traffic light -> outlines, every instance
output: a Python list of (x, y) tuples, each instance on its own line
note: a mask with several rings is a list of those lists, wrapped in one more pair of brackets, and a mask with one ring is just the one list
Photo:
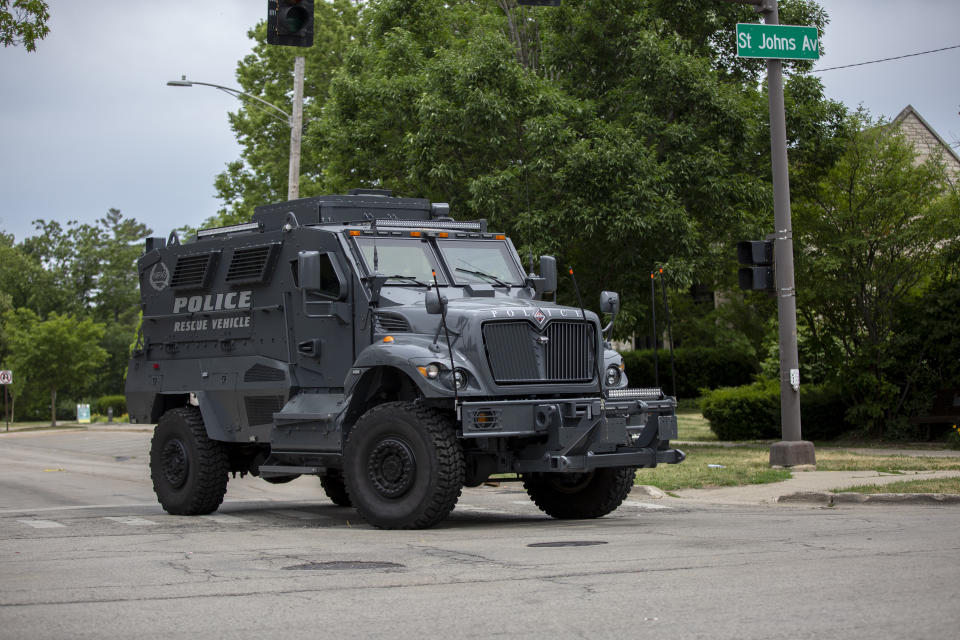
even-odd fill
[(776, 287), (774, 271), (774, 241), (769, 239), (764, 241), (745, 241), (737, 243), (737, 254), (739, 263), (748, 266), (740, 268), (738, 272), (739, 285), (741, 289), (750, 290), (760, 290), (775, 291)]
[(313, 45), (314, 30), (314, 0), (268, 0), (267, 40), (268, 44), (304, 47), (309, 47)]

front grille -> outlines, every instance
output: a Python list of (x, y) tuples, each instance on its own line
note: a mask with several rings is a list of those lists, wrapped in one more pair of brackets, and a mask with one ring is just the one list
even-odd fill
[(527, 320), (486, 322), (483, 326), (483, 336), (489, 364), (495, 381), (500, 384), (589, 382), (593, 377), (594, 365), (595, 334), (593, 326), (587, 322), (559, 320), (549, 321), (541, 331)]

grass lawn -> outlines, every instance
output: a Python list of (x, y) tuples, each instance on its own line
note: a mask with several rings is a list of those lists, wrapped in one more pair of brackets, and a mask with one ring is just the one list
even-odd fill
[(677, 411), (679, 440), (686, 441), (701, 441), (706, 442), (719, 440), (715, 434), (710, 430), (709, 421), (705, 419), (698, 409), (684, 409), (682, 408)]
[(833, 493), (846, 492), (854, 492), (866, 494), (889, 493), (931, 493), (960, 494), (960, 478), (951, 478), (929, 479), (897, 482), (884, 485), (865, 485), (842, 489), (835, 489)]
[[(703, 488), (768, 483), (782, 481), (791, 478), (791, 472), (784, 469), (770, 469), (769, 464), (769, 445), (752, 445), (728, 447), (694, 444), (680, 447), (687, 453), (687, 460), (677, 465), (661, 465), (653, 469), (640, 469), (635, 480), (636, 484), (651, 485), (666, 491), (688, 488)], [(900, 471), (933, 470), (960, 470), (960, 458), (950, 458), (868, 455), (820, 448), (816, 450), (817, 471), (870, 470), (888, 473)]]
[(849, 471), (872, 470), (889, 473), (900, 471), (935, 470), (960, 470), (960, 457), (951, 457), (943, 458), (937, 457), (874, 455), (855, 453), (840, 449), (832, 449), (818, 448), (816, 452), (816, 469), (822, 471)]
[(687, 460), (677, 465), (661, 465), (653, 469), (639, 469), (635, 483), (655, 486), (665, 491), (687, 488), (700, 488), (754, 484), (761, 484), (782, 481), (791, 478), (791, 472), (783, 469), (770, 469), (769, 464), (769, 449), (765, 447), (725, 447), (696, 445), (682, 448), (687, 454)]

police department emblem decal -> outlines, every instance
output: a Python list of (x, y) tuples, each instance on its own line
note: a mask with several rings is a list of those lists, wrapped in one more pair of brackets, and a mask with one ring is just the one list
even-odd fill
[(546, 320), (546, 316), (543, 311), (538, 307), (536, 311), (533, 315), (534, 319), (536, 320), (538, 324), (542, 326)]
[(163, 262), (158, 262), (150, 272), (149, 279), (151, 285), (156, 291), (161, 291), (170, 285), (170, 272)]

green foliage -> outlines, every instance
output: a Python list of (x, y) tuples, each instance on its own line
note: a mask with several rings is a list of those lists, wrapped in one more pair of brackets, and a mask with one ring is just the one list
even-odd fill
[[(710, 427), (720, 440), (751, 440), (777, 438), (781, 435), (780, 389), (778, 380), (763, 380), (750, 385), (717, 389), (706, 393), (701, 399), (702, 414), (710, 421)], [(845, 418), (847, 408), (839, 391), (833, 387), (809, 386), (801, 388), (801, 427), (804, 440), (832, 440), (854, 427)]]
[[(647, 0), (569, 2), (545, 12), (502, 1), (441, 3), (437, 0), (378, 0), (358, 8), (344, 0), (318, 4), (318, 28), (329, 34), (323, 47), (307, 51), (307, 99), (301, 196), (343, 192), (351, 187), (387, 187), (399, 194), (450, 202), (455, 216), (488, 218), (492, 226), (511, 235), (523, 255), (551, 253), (576, 270), (582, 291), (617, 290), (624, 294), (618, 334), (636, 333), (644, 323), (646, 274), (656, 265), (667, 264), (676, 284), (730, 282), (733, 240), (758, 233), (770, 204), (766, 103), (759, 84), (763, 63), (734, 58), (731, 47), (735, 22), (754, 19), (749, 7), (721, 3), (706, 10), (683, 11)], [(251, 106), (245, 106), (231, 120), (245, 151), (216, 182), (225, 206), (218, 223), (246, 219), (254, 205), (281, 199), (286, 182), (285, 127)], [(245, 90), (282, 106), (290, 89), (291, 53), (263, 44), (263, 24), (250, 31), (256, 47), (239, 65), (238, 77)], [(836, 109), (826, 107), (816, 79), (797, 84), (798, 117), (788, 122), (794, 149), (818, 148), (812, 137), (830, 135), (822, 121)], [(780, 12), (804, 23), (823, 25), (823, 11), (810, 2), (783, 0)], [(576, 300), (566, 282), (559, 293), (562, 303)]]
[(48, 2), (41, 0), (0, 0), (0, 42), (4, 47), (23, 45), (27, 51), (35, 51), (37, 41), (45, 38), (49, 31), (47, 24), (49, 19)]
[(104, 325), (95, 322), (88, 318), (80, 319), (73, 316), (53, 313), (44, 321), (30, 309), (18, 309), (5, 313), (4, 321), (9, 343), (8, 361), (12, 369), (27, 376), (30, 381), (31, 389), (37, 396), (44, 392), (49, 394), (52, 424), (56, 423), (57, 391), (67, 391), (75, 397), (79, 397), (92, 386), (95, 372), (103, 365), (109, 354), (98, 345), (104, 334)]
[[(713, 389), (718, 387), (743, 385), (751, 381), (757, 372), (756, 360), (733, 348), (682, 347), (674, 350), (677, 396), (683, 398), (694, 398), (699, 396), (702, 389)], [(631, 386), (640, 387), (654, 386), (654, 355), (652, 349), (623, 352), (626, 373)], [(671, 388), (669, 349), (658, 349), (659, 384), (669, 393)]]
[(119, 416), (126, 413), (126, 397), (123, 395), (105, 395), (96, 399), (91, 408), (93, 412), (106, 416), (110, 408), (113, 408), (113, 416)]
[(917, 165), (915, 151), (895, 127), (873, 122), (862, 113), (851, 116), (850, 130), (855, 130), (838, 162), (794, 204), (798, 303), (812, 351), (822, 357), (828, 371), (836, 372), (831, 382), (841, 385), (850, 403), (848, 418), (863, 429), (877, 435), (896, 422), (906, 380), (891, 377), (900, 312), (904, 303), (919, 293), (938, 268), (945, 253), (956, 250), (960, 229), (955, 195), (949, 191), (943, 164), (935, 156)]
[(701, 409), (703, 414), (710, 422), (711, 428), (720, 440), (737, 441), (776, 438), (779, 434), (779, 384), (775, 381), (764, 381), (745, 386), (721, 388), (706, 392), (701, 399)]

